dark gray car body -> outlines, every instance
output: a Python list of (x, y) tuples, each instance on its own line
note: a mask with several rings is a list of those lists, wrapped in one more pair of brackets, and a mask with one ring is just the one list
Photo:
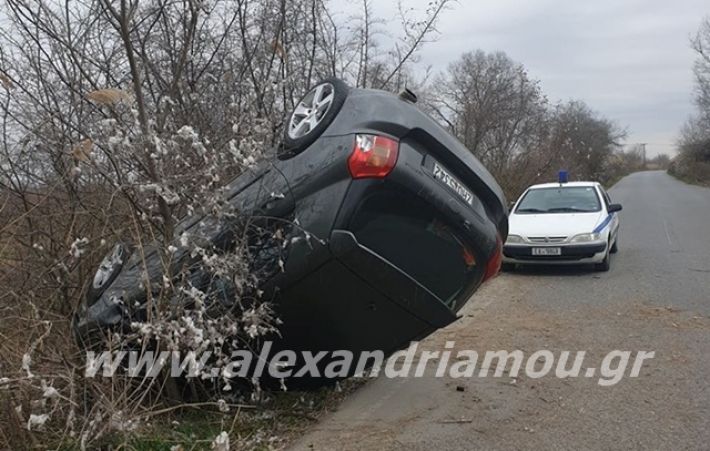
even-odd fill
[[(313, 239), (292, 241), (283, 257), (283, 270), (270, 274), (262, 282), (263, 289), (274, 299), (277, 313), (283, 321), (280, 341), (292, 349), (365, 351), (379, 349), (389, 353), (454, 321), (458, 311), (482, 282), (486, 263), (498, 252), (507, 235), (507, 204), (502, 191), (492, 176), (462, 144), (412, 103), (384, 91), (351, 89), (339, 113), (319, 138), (305, 150), (288, 159), (275, 159), (254, 170), (243, 173), (229, 184), (229, 202), (246, 216), (277, 217), (298, 225), (290, 233), (297, 234), (306, 231)], [(383, 193), (396, 201), (401, 196), (432, 211), (439, 222), (463, 241), (478, 266), (450, 299), (443, 299), (395, 262), (361, 243), (353, 228), (364, 198), (375, 198)], [(81, 337), (93, 331), (119, 327), (132, 319), (134, 307), (146, 301), (145, 290), (140, 283), (143, 266), (135, 254), (101, 295), (87, 301), (87, 308), (76, 317), (75, 328)], [(383, 179), (353, 179), (347, 165), (356, 134), (373, 134), (398, 139), (399, 149), (396, 167)], [(189, 231), (198, 229), (217, 245), (228, 239), (219, 220), (206, 217), (186, 219), (179, 227)], [(433, 163), (443, 167), (474, 195), (467, 203), (431, 173)], [(148, 252), (145, 259), (150, 280), (159, 280), (162, 276), (157, 253)], [(433, 284), (445, 285), (448, 274), (436, 275), (435, 265), (421, 273)], [(436, 263), (436, 252), (422, 248), (423, 264)], [(420, 255), (409, 249), (409, 261)], [(390, 238), (384, 237), (375, 241), (387, 243)], [(176, 262), (185, 256), (177, 255)]]

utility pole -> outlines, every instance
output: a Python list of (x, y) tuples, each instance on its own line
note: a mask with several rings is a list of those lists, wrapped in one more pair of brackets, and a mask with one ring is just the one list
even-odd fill
[(639, 143), (639, 147), (640, 145), (642, 152), (643, 166), (645, 169), (647, 161), (646, 154), (646, 147), (647, 143)]

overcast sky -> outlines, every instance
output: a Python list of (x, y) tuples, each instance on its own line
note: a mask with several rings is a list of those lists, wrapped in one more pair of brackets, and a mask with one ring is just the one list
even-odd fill
[[(442, 70), (463, 52), (476, 49), (491, 51), (501, 50), (526, 67), (532, 77), (541, 81), (543, 90), (552, 102), (579, 99), (628, 130), (627, 144), (646, 143), (649, 155), (660, 153), (674, 154), (675, 142), (682, 124), (693, 111), (692, 97), (693, 83), (692, 65), (695, 57), (689, 45), (689, 39), (697, 30), (703, 17), (710, 14), (710, 0), (457, 0), (450, 10), (444, 11), (438, 24), (440, 34), (437, 41), (426, 44), (420, 53), (420, 67), (431, 66), (435, 72)], [(396, 19), (397, 0), (372, 0), (374, 13), (387, 22), (379, 27), (387, 28), (390, 24), (399, 32), (399, 23)], [(362, 4), (360, 0), (332, 0), (333, 10), (343, 19)], [(424, 10), (430, 0), (401, 0), (404, 6)]]
[[(552, 101), (579, 99), (628, 130), (628, 144), (646, 142), (649, 156), (661, 152), (672, 154), (679, 129), (693, 109), (692, 98), (693, 83), (692, 66), (695, 57), (689, 46), (690, 36), (696, 32), (703, 16), (710, 14), (710, 2), (706, 0), (461, 0), (442, 15), (438, 27), (441, 33), (437, 42), (427, 44), (421, 51), (421, 65), (431, 65), (436, 70), (443, 69), (465, 51), (476, 49), (504, 51), (515, 60), (525, 65), (532, 77), (540, 80), (544, 91)], [(374, 0), (373, 6), (378, 16), (395, 17), (396, 1)], [(403, 0), (404, 5), (424, 9), (429, 0)]]

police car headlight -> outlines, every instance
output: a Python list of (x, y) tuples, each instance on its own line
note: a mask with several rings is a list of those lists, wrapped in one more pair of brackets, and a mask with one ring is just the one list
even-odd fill
[(601, 234), (597, 233), (587, 233), (585, 234), (580, 234), (573, 237), (570, 242), (576, 243), (597, 241), (601, 240)]
[(523, 241), (522, 237), (517, 235), (508, 235), (506, 242), (506, 244), (513, 244), (522, 243)]

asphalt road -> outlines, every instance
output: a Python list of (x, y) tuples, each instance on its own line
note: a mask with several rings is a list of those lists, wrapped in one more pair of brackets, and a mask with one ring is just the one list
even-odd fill
[(604, 355), (613, 350), (655, 351), (655, 358), (645, 361), (637, 378), (625, 378), (613, 386), (599, 386), (597, 377), (560, 379), (550, 375), (537, 379), (506, 374), (501, 377), (377, 379), (367, 383), (293, 446), (294, 450), (359, 450), (382, 449), (408, 450), (531, 449), (710, 449), (710, 193), (710, 189), (686, 185), (661, 172), (641, 172), (622, 179), (610, 192), (613, 201), (623, 204), (619, 253), (612, 257), (612, 271), (598, 274), (588, 268), (523, 270), (500, 276), (478, 292), (465, 308), (462, 320), (428, 338), (420, 347), (442, 350), (446, 341), (455, 340), (455, 350), (523, 350), (527, 356), (539, 349), (587, 351), (583, 367), (598, 367)]

